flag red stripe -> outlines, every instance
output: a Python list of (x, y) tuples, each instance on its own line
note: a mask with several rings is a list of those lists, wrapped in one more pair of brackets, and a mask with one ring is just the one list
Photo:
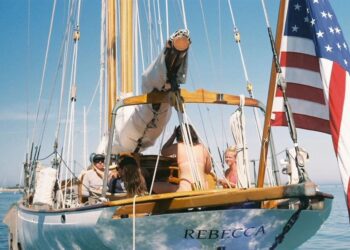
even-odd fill
[(281, 52), (280, 63), (282, 67), (291, 67), (304, 69), (316, 72), (320, 72), (319, 66), (319, 62), (317, 57), (301, 53), (295, 52), (287, 52), (283, 51), (285, 52)]
[[(294, 113), (293, 115), (296, 127), (305, 129), (310, 130), (317, 131), (330, 134), (329, 121), (324, 119), (323, 119), (306, 115)], [(275, 120), (271, 120), (271, 125), (274, 126), (287, 126), (287, 122), (286, 117), (284, 112), (274, 112), (275, 116)]]
[(345, 94), (346, 73), (341, 66), (334, 62), (332, 68), (330, 81), (329, 92), (329, 104), (330, 122), (330, 126), (333, 142), (333, 144), (336, 155), (338, 155), (338, 144), (340, 132), (341, 121), (342, 117)]
[[(294, 83), (288, 82), (287, 85), (286, 95), (291, 98), (300, 99), (309, 101), (321, 104), (326, 104), (325, 101), (324, 96), (323, 89), (321, 89), (310, 86)], [(276, 96), (280, 97), (282, 96), (282, 92), (279, 88), (276, 92)]]

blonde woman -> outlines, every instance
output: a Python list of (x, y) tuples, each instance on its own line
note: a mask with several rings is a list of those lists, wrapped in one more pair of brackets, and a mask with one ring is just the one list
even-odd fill
[(232, 147), (227, 148), (225, 152), (225, 163), (227, 164), (228, 168), (225, 172), (225, 179), (223, 179), (219, 181), (221, 185), (225, 188), (233, 188), (237, 187), (238, 178), (237, 167), (237, 163), (236, 159), (237, 155), (237, 148), (234, 146), (230, 146)]

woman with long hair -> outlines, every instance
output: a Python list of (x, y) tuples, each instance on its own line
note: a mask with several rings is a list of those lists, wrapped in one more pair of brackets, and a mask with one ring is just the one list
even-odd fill
[(119, 162), (119, 168), (121, 171), (121, 175), (122, 179), (124, 182), (128, 197), (132, 197), (136, 195), (140, 196), (144, 195), (147, 191), (146, 182), (141, 170), (138, 160), (133, 156), (122, 156)]

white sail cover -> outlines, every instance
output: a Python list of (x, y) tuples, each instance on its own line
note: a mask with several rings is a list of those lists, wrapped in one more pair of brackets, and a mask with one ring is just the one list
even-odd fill
[(52, 206), (53, 204), (53, 189), (55, 184), (56, 178), (57, 170), (49, 167), (44, 167), (39, 164), (38, 165), (36, 175), (35, 191), (33, 199), (33, 204), (36, 205), (47, 205)]
[[(301, 1), (290, 0), (286, 2), (283, 19), (279, 22), (282, 26), (281, 43), (276, 45), (280, 48), (280, 61), (283, 75), (287, 83), (287, 95), (293, 112), (293, 116), (297, 127), (331, 134), (345, 193), (348, 210), (350, 217), (350, 84), (350, 56), (348, 44), (345, 40), (335, 14), (328, 0), (318, 1), (305, 0)], [(281, 91), (277, 91), (273, 106), (274, 118), (272, 125), (277, 126), (286, 125)]]
[(247, 148), (245, 133), (245, 118), (244, 113), (242, 107), (239, 107), (231, 116), (230, 121), (231, 131), (235, 141), (237, 149), (237, 160), (238, 188), (246, 188), (250, 187), (251, 179), (250, 177), (248, 151)]
[[(165, 127), (171, 116), (171, 108), (169, 104), (162, 104), (157, 107), (148, 104), (146, 105), (129, 106), (118, 110), (116, 118), (116, 123), (113, 146), (113, 152), (116, 153), (128, 151), (135, 151), (138, 147), (138, 151), (142, 151), (147, 148), (153, 145)], [(169, 86), (167, 77), (166, 54), (167, 47), (166, 46), (156, 59), (145, 71), (142, 76), (142, 93), (144, 94), (149, 93), (155, 90), (161, 91), (166, 90)], [(186, 79), (187, 63), (187, 55), (176, 72), (176, 83), (184, 83)], [(172, 37), (178, 34), (184, 34), (178, 32), (173, 34)]]

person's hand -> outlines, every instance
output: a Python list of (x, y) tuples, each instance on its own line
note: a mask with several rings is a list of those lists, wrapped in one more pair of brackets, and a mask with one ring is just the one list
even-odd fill
[(120, 177), (120, 176), (117, 170), (112, 170), (111, 172), (110, 170), (109, 177), (110, 178), (116, 178)]

